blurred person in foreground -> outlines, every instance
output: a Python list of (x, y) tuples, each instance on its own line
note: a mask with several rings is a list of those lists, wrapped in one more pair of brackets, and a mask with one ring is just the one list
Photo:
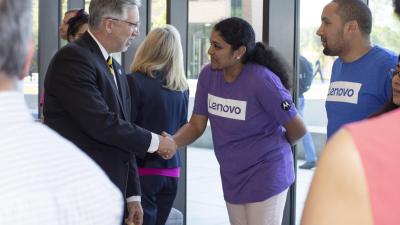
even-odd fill
[(126, 51), (134, 39), (139, 33), (140, 18), (138, 9), (140, 2), (136, 0), (91, 0), (89, 8), (89, 29), (82, 37), (60, 49), (54, 56), (49, 65), (45, 80), (44, 122), (50, 127), (82, 149), (87, 154), (96, 161), (114, 183), (121, 191), (126, 199), (125, 223), (129, 224), (133, 222), (137, 225), (142, 224), (143, 211), (140, 202), (141, 193), (136, 161), (136, 157), (144, 157), (147, 152), (161, 155), (167, 159), (172, 158), (176, 151), (176, 144), (171, 138), (167, 138), (148, 131), (131, 123), (131, 101), (130, 92), (126, 76), (120, 64), (113, 59), (112, 53)]
[[(130, 87), (132, 98), (132, 122), (152, 132), (159, 133), (166, 131), (169, 133), (174, 133), (183, 125), (187, 123), (187, 119), (189, 96), (188, 86), (184, 70), (183, 55), (179, 32), (172, 25), (167, 25), (166, 27), (153, 29), (147, 36), (137, 50), (131, 69), (132, 74), (128, 75), (128, 80)], [(177, 193), (178, 185), (178, 181), (180, 174), (181, 161), (179, 151), (172, 159), (166, 160), (156, 154), (147, 154), (143, 159), (137, 158), (139, 170), (140, 182), (142, 190), (142, 204), (144, 212), (143, 225), (164, 225), (169, 215)]]
[(400, 117), (400, 111), (396, 110), (380, 116), (347, 125), (336, 133), (330, 140), (323, 151), (318, 164), (304, 208), (301, 225), (345, 225), (349, 224), (376, 225), (400, 224), (400, 216), (398, 212), (398, 202), (400, 202), (400, 195), (398, 195), (398, 187), (400, 183), (400, 169), (398, 162), (400, 155), (398, 144)]
[(97, 225), (114, 225), (120, 223), (123, 212), (123, 203), (121, 192), (112, 183), (98, 165), (71, 143), (53, 131), (34, 120), (24, 100), (24, 94), (16, 89), (17, 83), (21, 81), (28, 73), (33, 54), (32, 27), (31, 0), (0, 0), (0, 138), (0, 224), (21, 224), (46, 225), (63, 224), (74, 225), (78, 224)]
[(201, 136), (207, 126), (207, 121), (210, 120), (211, 129), (214, 145), (214, 150), (219, 163), (223, 190), (231, 225), (249, 224), (276, 225), (281, 224), (288, 189), (294, 180), (294, 168), (291, 147), (296, 142), (305, 134), (306, 130), (304, 125), (294, 106), (289, 90), (289, 69), (286, 63), (269, 47), (260, 42), (255, 43), (255, 32), (249, 23), (242, 19), (233, 17), (220, 21), (214, 26), (210, 39), (210, 47), (208, 51), (211, 58), (211, 63), (203, 68), (199, 76), (193, 112), (189, 122), (180, 129), (173, 137), (178, 146), (185, 146), (191, 143)]

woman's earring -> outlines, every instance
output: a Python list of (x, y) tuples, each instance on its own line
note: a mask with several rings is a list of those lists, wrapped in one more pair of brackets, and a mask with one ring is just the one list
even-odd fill
[(240, 60), (240, 56), (237, 56), (236, 59), (239, 60)]

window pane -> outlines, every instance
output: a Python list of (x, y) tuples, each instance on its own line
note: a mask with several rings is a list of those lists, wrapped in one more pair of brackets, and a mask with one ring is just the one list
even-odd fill
[[(60, 20), (59, 20), (60, 22), (59, 27), (62, 24), (65, 12), (68, 10), (68, 4), (67, 0), (62, 0), (61, 2), (62, 6), (61, 4), (61, 9)], [(60, 42), (61, 46), (63, 46), (67, 44), (68, 42), (65, 40), (61, 38), (61, 35), (60, 38)]]
[(369, 0), (369, 6), (371, 10), (372, 14), (373, 24), (371, 37), (372, 43), (376, 44), (381, 46), (395, 51), (396, 52), (398, 51), (400, 44), (400, 39), (398, 38), (400, 35), (400, 23), (399, 18), (395, 15), (392, 4), (392, 0)]
[(26, 102), (33, 115), (38, 119), (38, 101), (39, 103), (38, 96), (38, 82), (39, 78), (38, 71), (38, 31), (39, 23), (38, 25), (39, 17), (39, 0), (33, 0), (32, 5), (33, 9), (32, 10), (33, 19), (32, 17), (33, 29), (32, 28), (33, 36), (35, 46), (35, 53), (28, 76), (23, 80), (23, 90)]
[[(297, 146), (297, 165), (304, 168), (297, 168), (296, 203), (296, 224), (300, 223), (301, 216), (303, 209), (306, 196), (314, 173), (314, 169), (306, 169), (311, 162), (317, 160), (319, 153), (325, 145), (326, 139), (326, 129), (327, 121), (325, 107), (325, 101), (328, 89), (332, 65), (335, 57), (325, 56), (322, 51), (323, 49), (320, 38), (316, 33), (321, 23), (321, 14), (324, 7), (331, 0), (302, 0), (300, 3), (300, 14), (299, 55), (303, 58), (298, 60), (298, 111), (301, 114), (309, 132), (305, 136)], [(307, 80), (311, 81), (309, 89), (307, 91)]]
[(197, 79), (202, 66), (209, 62), (209, 58), (207, 52), (209, 45), (209, 39), (213, 25), (223, 19), (233, 16), (240, 17), (248, 21), (253, 27), (255, 31), (257, 41), (262, 41), (262, 9), (263, 5), (262, 1), (256, 0), (250, 0), (246, 1), (240, 0), (204, 0), (200, 1), (196, 0), (191, 0), (189, 3), (189, 14), (188, 57), (188, 69), (187, 73), (189, 78)]
[(89, 12), (89, 10), (90, 0), (85, 0), (85, 11), (88, 12)]
[(151, 3), (151, 29), (157, 28), (158, 27), (162, 27), (166, 25), (167, 5), (166, 0), (152, 0)]

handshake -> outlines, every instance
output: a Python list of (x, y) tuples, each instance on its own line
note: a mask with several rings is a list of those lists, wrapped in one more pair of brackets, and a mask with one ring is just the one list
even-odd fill
[(170, 159), (176, 154), (177, 148), (178, 147), (174, 140), (173, 139), (168, 133), (164, 132), (162, 132), (162, 133), (159, 137), (159, 147), (157, 151), (156, 151), (162, 158), (166, 160)]

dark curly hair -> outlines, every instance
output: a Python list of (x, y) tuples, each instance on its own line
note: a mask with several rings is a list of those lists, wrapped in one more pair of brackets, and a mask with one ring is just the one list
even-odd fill
[(84, 9), (80, 9), (75, 16), (68, 20), (67, 25), (68, 23), (67, 38), (68, 42), (70, 42), (69, 38), (76, 35), (81, 27), (83, 25), (88, 23), (89, 16), (88, 13), (85, 12)]
[(224, 40), (226, 42), (231, 45), (233, 50), (236, 50), (242, 46), (246, 46), (246, 51), (240, 62), (244, 63), (251, 62), (265, 66), (278, 76), (285, 88), (290, 89), (291, 87), (290, 79), (289, 79), (291, 71), (290, 67), (280, 55), (274, 50), (269, 46), (261, 42), (255, 42), (255, 33), (251, 25), (246, 21), (240, 18), (235, 17), (231, 17), (223, 20), (217, 23), (214, 27), (214, 31), (218, 31), (220, 35)]

